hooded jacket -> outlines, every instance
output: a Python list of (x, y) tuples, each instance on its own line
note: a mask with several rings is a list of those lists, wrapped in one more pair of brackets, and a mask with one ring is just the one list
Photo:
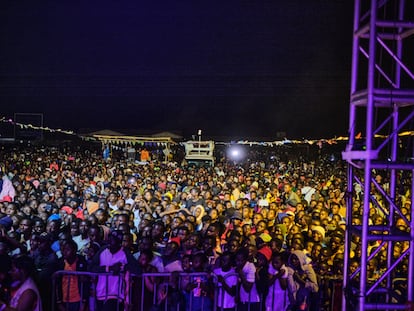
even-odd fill
[(292, 266), (291, 261), (293, 255), (296, 255), (299, 261), (300, 265), (300, 269), (299, 273), (306, 275), (305, 284), (304, 288), (314, 293), (318, 292), (319, 288), (318, 286), (316, 274), (313, 269), (311, 265), (307, 263), (307, 256), (303, 251), (299, 250), (292, 251), (288, 261), (290, 267), (288, 271), (289, 275), (288, 285), (290, 293), (290, 299), (295, 301), (297, 292), (299, 291), (301, 287), (299, 283), (294, 280), (293, 275), (295, 271)]

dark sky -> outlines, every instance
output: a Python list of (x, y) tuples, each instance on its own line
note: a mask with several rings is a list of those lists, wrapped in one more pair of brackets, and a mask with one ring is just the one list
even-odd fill
[(117, 1), (13, 1), (5, 0), (0, 2), (0, 114), (9, 116), (16, 112), (43, 112), (46, 126), (70, 129), (89, 128), (127, 128), (183, 131), (186, 135), (195, 133), (199, 127), (208, 135), (232, 136), (236, 138), (253, 137), (274, 137), (278, 131), (286, 131), (289, 137), (326, 137), (347, 133), (352, 29), (352, 0), (228, 1)]

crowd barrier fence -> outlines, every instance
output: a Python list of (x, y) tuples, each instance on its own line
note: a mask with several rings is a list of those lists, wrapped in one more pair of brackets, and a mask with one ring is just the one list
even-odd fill
[[(80, 301), (87, 302), (89, 311), (99, 310), (99, 305), (111, 299), (116, 301), (116, 307), (112, 310), (139, 311), (200, 311), (223, 310), (224, 291), (220, 290), (221, 284), (214, 273), (186, 273), (182, 272), (162, 273), (145, 273), (138, 275), (123, 273), (116, 274), (84, 272), (62, 270), (54, 273), (52, 280), (53, 284), (52, 301), (52, 311), (59, 310), (58, 303), (66, 305), (66, 310), (70, 310), (68, 298), (71, 294), (71, 286), (77, 286), (81, 295)], [(245, 310), (250, 311), (273, 311), (273, 304), (266, 305), (266, 298), (261, 295), (259, 304), (246, 303), (245, 305), (235, 304), (235, 311)], [(322, 308), (320, 310), (333, 311), (339, 309), (341, 291), (340, 282), (331, 282), (332, 294), (328, 309)], [(274, 295), (273, 286), (269, 286), (269, 295)], [(65, 278), (66, 294), (62, 289), (62, 282)], [(228, 274), (223, 278), (237, 277), (237, 274)], [(236, 293), (241, 285), (238, 279), (236, 287)], [(270, 296), (267, 301), (275, 301), (275, 297)], [(117, 291), (112, 291), (115, 285)], [(221, 291), (221, 297), (218, 296)]]

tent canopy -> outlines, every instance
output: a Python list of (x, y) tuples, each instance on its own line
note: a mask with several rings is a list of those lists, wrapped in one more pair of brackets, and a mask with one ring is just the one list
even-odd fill
[(119, 132), (107, 129), (96, 131), (85, 135), (85, 137), (95, 139), (100, 141), (103, 143), (111, 143), (118, 144), (122, 143), (129, 144), (157, 143), (164, 144), (175, 144), (172, 135), (179, 136), (172, 133), (166, 132), (157, 133), (157, 134), (149, 136), (145, 136), (125, 135)]

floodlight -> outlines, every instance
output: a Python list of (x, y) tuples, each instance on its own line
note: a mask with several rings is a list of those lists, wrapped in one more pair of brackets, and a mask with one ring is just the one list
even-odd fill
[(244, 149), (241, 146), (237, 145), (233, 145), (229, 147), (227, 153), (229, 159), (234, 161), (238, 162), (244, 159), (245, 155)]

